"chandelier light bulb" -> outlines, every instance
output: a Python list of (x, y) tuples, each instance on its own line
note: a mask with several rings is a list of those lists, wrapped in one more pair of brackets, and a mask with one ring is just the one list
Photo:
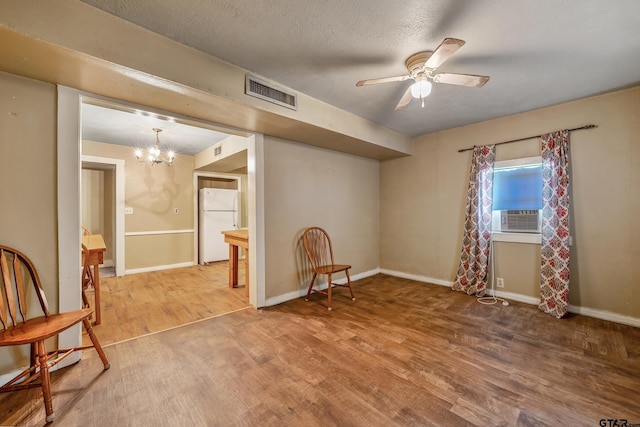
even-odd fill
[(164, 163), (168, 165), (172, 165), (174, 161), (175, 157), (175, 151), (168, 151), (164, 156), (162, 152), (159, 147), (159, 134), (163, 130), (159, 128), (154, 128), (152, 129), (156, 134), (156, 141), (154, 146), (148, 149), (148, 155), (146, 160), (143, 160), (143, 153), (139, 148), (135, 152), (136, 159), (141, 162), (146, 162), (153, 166), (154, 165), (160, 163)]

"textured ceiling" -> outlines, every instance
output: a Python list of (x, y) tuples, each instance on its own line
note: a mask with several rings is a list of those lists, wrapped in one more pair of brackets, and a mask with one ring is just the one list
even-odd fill
[[(303, 93), (405, 134), (416, 136), (595, 95), (640, 84), (640, 1), (634, 0), (561, 0), (519, 1), (417, 0), (396, 2), (385, 0), (264, 0), (83, 0), (95, 7)], [(358, 80), (405, 74), (405, 58), (416, 52), (435, 49), (446, 36), (463, 39), (467, 43), (445, 62), (437, 71), (488, 75), (492, 78), (483, 88), (470, 88), (435, 83), (423, 109), (415, 100), (405, 111), (393, 111), (410, 81), (398, 82), (356, 88)]]

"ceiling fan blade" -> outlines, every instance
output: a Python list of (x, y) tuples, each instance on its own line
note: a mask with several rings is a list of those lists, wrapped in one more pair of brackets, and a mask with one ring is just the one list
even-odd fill
[(446, 38), (434, 51), (430, 57), (425, 63), (424, 67), (432, 70), (437, 68), (443, 63), (454, 53), (461, 47), (465, 44), (465, 41), (458, 39), (450, 38)]
[(405, 109), (409, 104), (412, 99), (411, 88), (411, 86), (409, 86), (395, 108), (396, 111)]
[(433, 81), (439, 83), (443, 83), (463, 86), (472, 87), (481, 87), (491, 78), (488, 76), (484, 76), (465, 74), (445, 73), (441, 73), (433, 76)]
[(358, 81), (355, 85), (359, 87), (361, 86), (377, 84), (391, 82), (402, 81), (412, 78), (408, 75), (401, 75), (403, 76), (398, 76), (382, 78), (373, 79)]

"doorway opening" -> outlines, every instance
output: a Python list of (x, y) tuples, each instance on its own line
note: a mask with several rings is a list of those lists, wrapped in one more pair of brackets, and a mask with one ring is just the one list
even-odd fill
[[(80, 227), (82, 223), (82, 199), (81, 170), (84, 159), (81, 151), (87, 138), (81, 131), (84, 121), (88, 117), (81, 112), (85, 105), (99, 105), (127, 111), (134, 114), (146, 111), (149, 115), (139, 114), (144, 117), (163, 118), (170, 123), (168, 117), (178, 121), (195, 122), (205, 128), (221, 129), (221, 127), (174, 114), (109, 99), (59, 86), (58, 91), (58, 202), (59, 209), (58, 222), (59, 237), (58, 246), (59, 259), (60, 310), (71, 310), (79, 308), (81, 303), (77, 290), (80, 276), (77, 266), (78, 261), (77, 248), (81, 239)], [(247, 139), (247, 172), (245, 181), (247, 190), (246, 210), (247, 223), (251, 230), (252, 239), (256, 243), (251, 250), (256, 252), (251, 265), (252, 289), (250, 303), (255, 307), (264, 306), (264, 252), (259, 249), (264, 247), (264, 222), (263, 218), (264, 202), (259, 190), (262, 186), (264, 155), (261, 147), (262, 135), (255, 135), (234, 129), (235, 137), (241, 136)], [(116, 224), (122, 224), (121, 231), (115, 225), (115, 233), (124, 236), (123, 250), (116, 250), (116, 257), (128, 253), (124, 262), (116, 261), (116, 267), (121, 266), (126, 270), (132, 250), (129, 243), (129, 237), (138, 237), (136, 231), (130, 231), (128, 222), (116, 220)], [(61, 336), (60, 345), (70, 346), (77, 342), (79, 338), (76, 331), (70, 331), (66, 336)], [(129, 190), (131, 176), (127, 169), (125, 183), (127, 187), (122, 205), (124, 212), (126, 206), (132, 199)], [(192, 239), (197, 227), (192, 222), (188, 228), (169, 231), (187, 235)], [(125, 169), (136, 162), (134, 156), (121, 156), (117, 160), (122, 161)], [(114, 159), (115, 157), (99, 151), (86, 154), (104, 159)], [(193, 266), (193, 253), (189, 253), (189, 263)], [(189, 174), (192, 178), (197, 171), (194, 167)], [(176, 168), (170, 165), (170, 173), (175, 174)], [(188, 196), (190, 205), (196, 199)], [(147, 167), (147, 173), (151, 172), (150, 165), (141, 165)], [(184, 194), (184, 190), (175, 193)], [(99, 149), (106, 148), (100, 144)], [(206, 175), (206, 171), (198, 173)]]
[(121, 276), (125, 274), (124, 215), (124, 160), (93, 156), (82, 156), (81, 199), (81, 224), (93, 233), (97, 233), (102, 235), (107, 248), (104, 267), (113, 269), (113, 275)]

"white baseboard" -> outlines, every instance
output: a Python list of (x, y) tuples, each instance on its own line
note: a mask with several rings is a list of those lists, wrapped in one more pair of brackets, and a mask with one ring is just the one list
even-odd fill
[[(568, 310), (571, 313), (577, 314), (609, 321), (636, 327), (640, 327), (640, 318), (622, 315), (608, 311), (579, 306), (569, 305)], [(396, 277), (405, 278), (417, 281), (450, 287), (452, 287), (453, 282), (400, 272), (380, 268), (379, 272)], [(540, 298), (519, 294), (501, 291), (495, 291), (495, 296), (510, 300), (537, 306), (540, 302)], [(491, 289), (487, 289), (487, 294), (492, 295)]]
[(134, 274), (148, 272), (164, 270), (171, 269), (187, 267), (195, 265), (193, 261), (168, 265), (161, 265), (142, 268), (136, 269), (129, 269), (125, 270), (125, 275)]
[(453, 282), (432, 278), (425, 276), (417, 275), (406, 273), (385, 269), (380, 269), (379, 272), (385, 274), (392, 276), (433, 284), (449, 287), (453, 287)]
[[(265, 306), (273, 306), (287, 301), (296, 299), (305, 296), (307, 292), (307, 284), (305, 287), (288, 293), (269, 298), (265, 301)], [(379, 273), (380, 272), (378, 268), (353, 275), (350, 275), (351, 280), (354, 281), (369, 277)], [(314, 288), (323, 290), (327, 288), (327, 281), (322, 282), (316, 282), (318, 283)], [(334, 280), (334, 283), (340, 284), (344, 284), (347, 282), (346, 277), (340, 279)]]
[(533, 297), (525, 295), (508, 292), (500, 291), (491, 292), (493, 290), (487, 288), (486, 295), (491, 296), (495, 294), (495, 296), (509, 300), (537, 306), (540, 302), (540, 298)]
[(604, 310), (601, 310), (578, 306), (574, 306), (570, 305), (568, 310), (572, 313), (614, 322), (636, 327), (640, 327), (640, 318), (636, 318), (631, 316), (626, 316)]

